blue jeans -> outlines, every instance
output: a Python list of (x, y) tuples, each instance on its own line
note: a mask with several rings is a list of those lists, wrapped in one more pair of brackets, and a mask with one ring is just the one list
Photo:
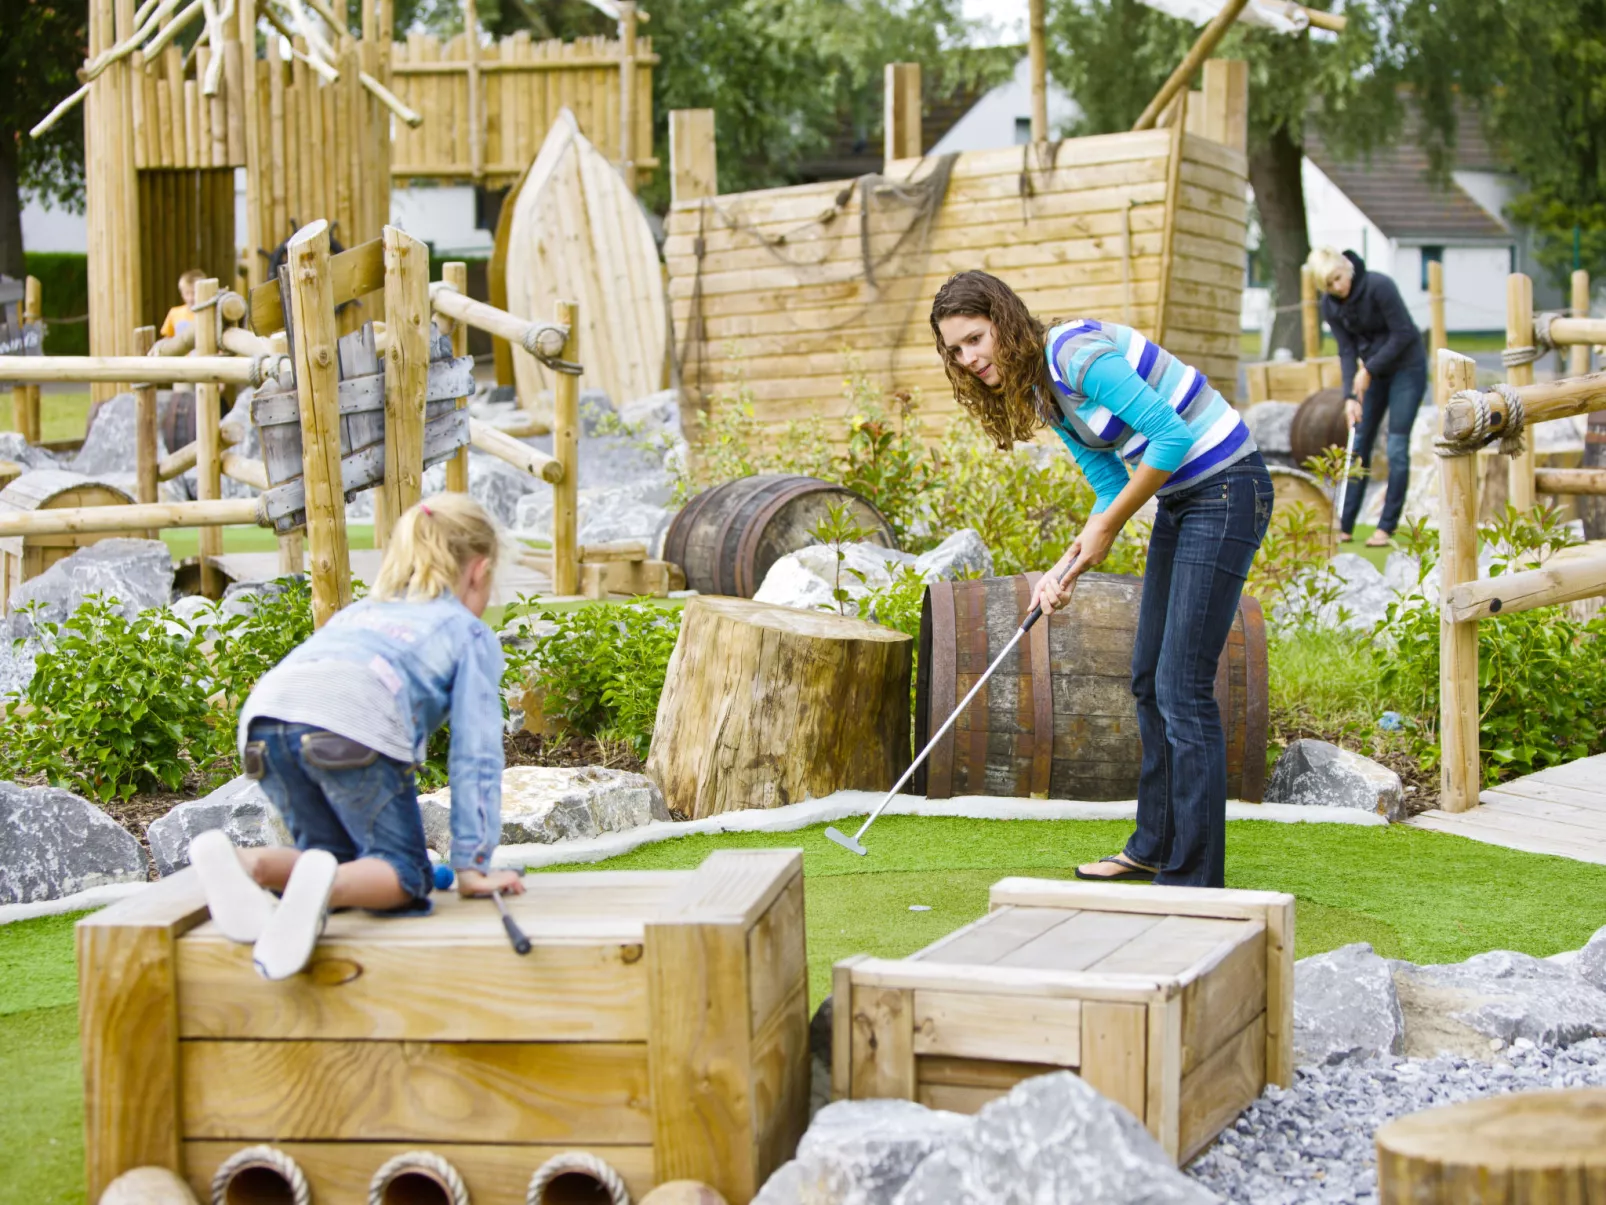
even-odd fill
[(330, 768), (303, 747), (303, 737), (323, 731), (314, 726), (260, 717), (250, 723), (248, 742), (260, 742), (263, 761), (262, 788), (280, 811), (299, 850), (326, 849), (342, 864), (361, 858), (376, 858), (388, 862), (415, 903), (401, 910), (426, 911), (433, 880), (412, 768), (375, 753), (372, 764), (356, 768)]
[(1389, 474), (1378, 530), (1391, 535), (1397, 527), (1406, 501), (1410, 467), (1410, 436), (1426, 387), (1426, 361), (1419, 361), (1390, 375), (1373, 378), (1364, 396), (1361, 420), (1355, 433), (1357, 457), (1362, 467), (1361, 474), (1349, 482), (1341, 522), (1343, 532), (1352, 533), (1366, 491), (1372, 450), (1385, 413), (1388, 419), (1386, 449)]
[(1224, 887), (1226, 772), (1225, 739), (1214, 691), (1217, 666), (1234, 621), (1245, 579), (1269, 524), (1274, 490), (1262, 458), (1255, 453), (1194, 487), (1160, 499), (1150, 543), (1133, 654), (1132, 683), (1142, 750), (1136, 830), (1124, 850), (1131, 861), (1158, 868), (1157, 884)]

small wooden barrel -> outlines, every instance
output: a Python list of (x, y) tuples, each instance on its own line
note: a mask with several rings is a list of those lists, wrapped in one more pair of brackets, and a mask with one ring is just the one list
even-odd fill
[(1475, 1201), (1490, 1205), (1547, 1205), (1564, 1202), (1592, 1205), (1606, 1201), (1606, 1089), (1594, 1088), (1505, 1094), (1420, 1111), (1388, 1123), (1375, 1133), (1380, 1199), (1384, 1205), (1453, 1205)]
[(1274, 488), (1274, 511), (1298, 505), (1306, 506), (1313, 512), (1314, 522), (1324, 534), (1320, 538), (1320, 545), (1330, 557), (1336, 550), (1336, 536), (1334, 530), (1334, 500), (1314, 475), (1303, 470), (1269, 465), (1268, 469)]
[[(1143, 581), (1138, 577), (1091, 573), (1080, 577), (1071, 606), (1032, 628), (915, 775), (912, 791), (933, 798), (980, 795), (1088, 800), (1132, 799), (1136, 794), (1142, 753), (1131, 686), (1131, 660)], [(916, 681), (916, 749), (922, 749), (1004, 646), (1027, 614), (1038, 573), (931, 585), (923, 602)], [(1227, 743), (1229, 797), (1257, 803), (1263, 795), (1268, 721), (1268, 666), (1264, 622), (1258, 601), (1245, 594), (1218, 668), (1215, 691)]]
[(894, 550), (899, 546), (890, 524), (870, 502), (845, 487), (801, 475), (761, 474), (724, 483), (695, 496), (675, 517), (665, 537), (663, 560), (683, 567), (688, 587), (701, 593), (752, 598), (770, 568), (784, 556), (816, 542), (810, 529), (827, 517), (829, 506), (847, 504), (856, 523), (872, 531), (866, 540)]
[(1344, 448), (1348, 438), (1348, 428), (1344, 411), (1343, 392), (1341, 388), (1325, 388), (1309, 394), (1296, 410), (1290, 428), (1290, 450), (1295, 466), (1303, 466), (1310, 457), (1320, 456), (1328, 447)]

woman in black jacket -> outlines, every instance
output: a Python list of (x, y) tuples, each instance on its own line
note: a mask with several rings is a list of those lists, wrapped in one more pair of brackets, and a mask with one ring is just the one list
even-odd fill
[(1358, 487), (1348, 489), (1340, 521), (1344, 540), (1350, 540), (1365, 491), (1373, 444), (1386, 412), (1388, 420), (1387, 437), (1388, 482), (1377, 530), (1366, 544), (1375, 547), (1387, 545), (1400, 520), (1407, 492), (1410, 464), (1410, 435), (1427, 383), (1427, 366), (1421, 337), (1391, 277), (1369, 271), (1356, 253), (1321, 246), (1312, 252), (1307, 263), (1321, 292), (1320, 313), (1334, 334), (1339, 351), (1347, 421), (1352, 428), (1361, 469)]

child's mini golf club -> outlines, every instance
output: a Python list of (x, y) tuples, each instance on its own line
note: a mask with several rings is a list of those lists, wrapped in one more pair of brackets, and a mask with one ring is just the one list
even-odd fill
[[(1003, 661), (1022, 638), (1042, 616), (1041, 606), (1034, 606), (1006, 645), (924, 748), (899, 780), (851, 838), (831, 825), (826, 828), (825, 835), (840, 846), (863, 857), (868, 853), (859, 840), (915, 772)], [(1079, 561), (1067, 568), (1059, 580), (1063, 583), (1073, 575)]]

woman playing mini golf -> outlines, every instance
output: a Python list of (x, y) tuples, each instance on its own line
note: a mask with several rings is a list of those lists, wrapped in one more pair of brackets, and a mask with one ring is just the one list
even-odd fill
[(1076, 869), (1079, 879), (1146, 879), (1171, 885), (1224, 886), (1226, 748), (1214, 691), (1216, 671), (1250, 566), (1269, 523), (1274, 489), (1244, 421), (1202, 375), (1127, 326), (1076, 318), (1049, 326), (1033, 315), (1007, 284), (981, 271), (952, 276), (936, 294), (930, 320), (956, 400), (976, 417), (1001, 450), (1047, 426), (1065, 443), (1095, 491), (1096, 501), (1087, 524), (1033, 593), (1046, 615), (1069, 598), (1069, 583), (1058, 580), (1074, 563), (1071, 578), (1102, 562), (1123, 525), (1151, 498), (1158, 499), (1133, 650), (1132, 678), (1142, 750), (1136, 830), (1122, 851)]

